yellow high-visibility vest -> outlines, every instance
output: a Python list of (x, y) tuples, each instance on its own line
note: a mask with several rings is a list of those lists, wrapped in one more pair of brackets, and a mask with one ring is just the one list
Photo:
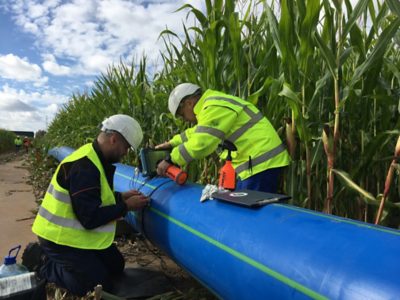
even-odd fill
[(104, 249), (110, 246), (114, 240), (116, 225), (115, 221), (93, 229), (88, 230), (83, 227), (77, 218), (73, 210), (69, 191), (61, 187), (57, 181), (57, 175), (62, 164), (68, 162), (72, 162), (84, 157), (88, 157), (98, 169), (100, 173), (101, 196), (102, 206), (114, 205), (116, 202), (113, 190), (109, 186), (103, 167), (92, 145), (93, 144), (86, 144), (64, 159), (59, 165), (52, 179), (33, 225), (32, 230), (35, 234), (54, 243), (82, 249)]
[[(237, 174), (242, 180), (268, 169), (286, 166), (290, 163), (290, 157), (273, 126), (254, 105), (247, 101), (218, 91), (207, 90), (195, 105), (194, 110), (197, 120), (197, 125), (188, 129), (184, 132), (175, 136), (169, 141), (174, 148), (171, 153), (171, 160), (182, 167), (195, 159), (206, 157), (217, 149), (222, 140), (229, 140), (237, 147), (237, 151), (232, 152), (232, 164)], [(221, 159), (226, 159), (227, 150), (220, 154)]]

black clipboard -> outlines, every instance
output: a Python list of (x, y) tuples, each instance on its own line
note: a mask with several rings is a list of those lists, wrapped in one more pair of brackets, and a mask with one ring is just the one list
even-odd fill
[(248, 207), (258, 207), (273, 203), (282, 202), (290, 199), (292, 197), (285, 195), (281, 194), (269, 193), (251, 190), (244, 189), (244, 190), (229, 191), (221, 192), (216, 192), (211, 195), (215, 199), (231, 203)]

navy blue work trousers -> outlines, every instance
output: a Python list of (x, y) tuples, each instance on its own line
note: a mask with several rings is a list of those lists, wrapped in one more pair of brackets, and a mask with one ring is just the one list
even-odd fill
[(236, 190), (246, 189), (272, 193), (277, 193), (279, 185), (281, 174), (284, 168), (280, 167), (281, 168), (276, 168), (268, 169), (262, 172), (256, 174), (244, 180), (238, 179), (236, 185)]
[(107, 248), (102, 250), (93, 250), (79, 249), (55, 244), (46, 240), (39, 238), (40, 244), (47, 257), (46, 261), (39, 273), (49, 282), (55, 283), (58, 286), (66, 289), (73, 294), (77, 296), (84, 296), (88, 292), (93, 290), (96, 285), (101, 284), (106, 292), (112, 290), (112, 280), (122, 274), (125, 266), (124, 258), (118, 249), (114, 244)]

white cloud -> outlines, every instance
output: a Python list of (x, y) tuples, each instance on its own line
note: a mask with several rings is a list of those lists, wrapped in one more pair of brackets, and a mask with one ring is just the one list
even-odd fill
[[(176, 1), (171, 0), (167, 1), (99, 0), (73, 0), (66, 2), (59, 1), (17, 0), (11, 6), (16, 18), (17, 24), (24, 30), (34, 35), (37, 40), (37, 47), (42, 48), (48, 53), (54, 55), (54, 60), (46, 60), (43, 64), (45, 70), (55, 75), (96, 75), (106, 70), (107, 66), (113, 63), (118, 63), (120, 59), (131, 61), (132, 55), (139, 56), (145, 54), (151, 64), (159, 55), (159, 50), (163, 45), (161, 41), (157, 41), (160, 32), (167, 27), (172, 30), (178, 32), (182, 31), (182, 22), (185, 18), (186, 12), (173, 13), (186, 2), (182, 0)], [(67, 58), (71, 63), (67, 66), (71, 69), (59, 68), (55, 61), (61, 58)], [(196, 7), (201, 6), (202, 0), (190, 1)], [(188, 23), (189, 27), (193, 20)]]
[(94, 86), (94, 82), (91, 80), (87, 80), (89, 81), (85, 81), (84, 85), (89, 88), (93, 87)]
[(9, 100), (5, 99), (1, 106), (2, 107), (2, 111), (17, 112), (35, 111), (36, 109), (33, 107), (25, 103), (18, 99), (13, 100)]
[(31, 18), (35, 19), (43, 16), (47, 13), (48, 7), (45, 6), (47, 5), (37, 4), (32, 4), (32, 5), (28, 7), (28, 13), (30, 17)]
[(30, 22), (25, 22), (23, 25), (23, 29), (24, 27), (25, 31), (30, 32), (34, 34), (35, 34), (39, 33), (39, 29), (37, 25), (34, 23)]
[(105, 70), (112, 60), (111, 58), (104, 55), (100, 53), (96, 53), (91, 56), (86, 57), (85, 61), (82, 62), (82, 65), (83, 69), (90, 73), (97, 73), (101, 70)]
[[(0, 128), (7, 130), (14, 131), (31, 131), (36, 132), (39, 130), (46, 130), (48, 125), (55, 115), (57, 108), (55, 110), (53, 105), (50, 106), (39, 111), (25, 112), (5, 112), (0, 115), (0, 122), (1, 124)], [(9, 120), (14, 120), (11, 124)]]
[(4, 85), (0, 91), (0, 112), (1, 110), (0, 119), (1, 128), (9, 130), (18, 130), (27, 131), (31, 130), (36, 131), (42, 129), (46, 129), (47, 124), (53, 119), (60, 105), (66, 102), (69, 98), (64, 95), (60, 95), (54, 92), (45, 90), (41, 93), (37, 92), (27, 92), (24, 90), (12, 88), (8, 85)]
[[(164, 43), (157, 41), (160, 32), (167, 28), (177, 33), (182, 32), (182, 21), (190, 28), (194, 21), (185, 19), (187, 11), (173, 12), (184, 4), (187, 0), (65, 0), (14, 0), (12, 1), (0, 1), (0, 8), (11, 14), (17, 28), (28, 34), (35, 41), (33, 46), (28, 46), (23, 53), (30, 53), (36, 50), (35, 56), (43, 58), (40, 66), (14, 54), (0, 56), (0, 78), (10, 81), (9, 85), (0, 86), (0, 124), (10, 124), (10, 120), (14, 121), (11, 130), (25, 130), (29, 128), (36, 130), (45, 128), (45, 118), (50, 123), (60, 104), (65, 103), (69, 97), (60, 95), (51, 88), (50, 84), (57, 84), (66, 94), (75, 93), (82, 89), (88, 89), (93, 85), (92, 78), (105, 71), (112, 64), (118, 64), (121, 60), (130, 63), (133, 57), (136, 64), (144, 53), (147, 58), (147, 63), (150, 68), (155, 68), (150, 65), (156, 61), (160, 63), (159, 52)], [(204, 0), (193, 0), (189, 3), (196, 7), (200, 7)], [(44, 70), (51, 79), (43, 75)], [(65, 77), (69, 78), (54, 78), (54, 76)], [(11, 85), (19, 89), (10, 88)]]
[(58, 64), (54, 55), (50, 54), (45, 54), (42, 56), (44, 60), (43, 64), (43, 69), (50, 73), (54, 75), (66, 75), (70, 74), (71, 70), (70, 67), (61, 65)]
[(31, 81), (35, 83), (40, 85), (45, 83), (49, 79), (46, 77), (42, 77), (42, 70), (37, 64), (33, 64), (29, 62), (27, 58), (21, 58), (15, 55), (11, 54), (0, 56), (0, 77), (6, 79), (10, 79), (20, 81)]

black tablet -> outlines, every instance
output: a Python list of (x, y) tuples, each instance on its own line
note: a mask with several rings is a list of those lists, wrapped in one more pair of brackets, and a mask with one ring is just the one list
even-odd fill
[(212, 194), (212, 197), (216, 199), (232, 203), (249, 207), (255, 207), (262, 206), (267, 204), (279, 202), (287, 200), (292, 197), (286, 195), (280, 194), (269, 193), (244, 189), (244, 190), (229, 191), (223, 192), (217, 192)]

